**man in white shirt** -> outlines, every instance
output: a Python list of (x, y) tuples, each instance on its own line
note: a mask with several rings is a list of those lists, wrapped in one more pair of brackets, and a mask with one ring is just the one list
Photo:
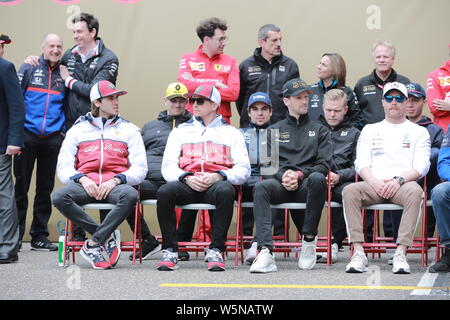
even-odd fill
[(423, 197), (423, 191), (416, 181), (427, 174), (430, 164), (430, 139), (428, 131), (424, 128), (407, 120), (406, 115), (406, 101), (408, 94), (405, 85), (397, 82), (391, 82), (384, 86), (382, 102), (385, 114), (385, 119), (377, 123), (366, 125), (362, 131), (358, 142), (355, 169), (363, 181), (349, 185), (343, 191), (343, 202), (349, 240), (353, 245), (354, 253), (345, 271), (349, 273), (359, 273), (367, 271), (367, 258), (364, 253), (363, 243), (364, 239), (361, 211), (362, 206), (380, 203), (392, 203), (400, 205), (404, 208), (397, 239), (397, 248), (393, 261), (393, 273), (411, 273), (406, 257), (406, 249), (413, 244), (413, 237), (420, 211)]

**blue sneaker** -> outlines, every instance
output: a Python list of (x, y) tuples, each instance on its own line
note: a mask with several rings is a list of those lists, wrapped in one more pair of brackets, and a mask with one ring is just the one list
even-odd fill
[(208, 270), (211, 271), (225, 271), (225, 264), (219, 249), (213, 248), (214, 249), (209, 249), (207, 252), (206, 259), (208, 263)]
[(157, 268), (160, 271), (172, 271), (177, 269), (178, 268), (177, 264), (178, 260), (178, 256), (177, 252), (173, 252), (168, 250), (163, 250), (163, 256), (160, 262), (158, 263)]
[(88, 240), (86, 240), (83, 245), (80, 251), (80, 255), (93, 266), (94, 270), (95, 269), (103, 270), (111, 268), (111, 266), (110, 262), (106, 261), (102, 254), (100, 245), (98, 245), (90, 247), (88, 245)]

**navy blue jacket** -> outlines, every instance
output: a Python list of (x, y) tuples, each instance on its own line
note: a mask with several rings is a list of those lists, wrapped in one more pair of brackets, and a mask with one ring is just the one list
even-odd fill
[(4, 154), (8, 145), (18, 146), (23, 147), (23, 127), (25, 115), (25, 108), (22, 94), (14, 65), (10, 62), (0, 57), (0, 154)]
[(431, 148), (434, 149), (432, 148), (440, 149), (443, 138), (444, 132), (442, 128), (434, 123), (431, 119), (425, 116), (421, 116), (423, 117), (417, 122), (415, 123), (426, 128), (429, 133), (430, 137)]
[(59, 64), (52, 68), (42, 55), (39, 60), (39, 65), (35, 67), (24, 63), (20, 68), (18, 74), (19, 79), (22, 89), (26, 110), (25, 123), (24, 127), (33, 134), (44, 137), (52, 134), (56, 132), (62, 131), (65, 120), (63, 105), (65, 93), (65, 86), (59, 71)]

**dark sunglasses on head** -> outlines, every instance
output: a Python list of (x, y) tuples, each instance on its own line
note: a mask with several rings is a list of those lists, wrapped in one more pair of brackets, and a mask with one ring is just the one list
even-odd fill
[(194, 105), (192, 104), (197, 103), (197, 105), (203, 105), (206, 100), (207, 99), (201, 98), (190, 98), (189, 100), (190, 104)]
[(394, 99), (395, 97), (396, 102), (400, 103), (404, 102), (406, 98), (402, 95), (393, 96), (389, 95), (387, 96), (384, 97), (384, 98), (386, 102), (391, 103)]

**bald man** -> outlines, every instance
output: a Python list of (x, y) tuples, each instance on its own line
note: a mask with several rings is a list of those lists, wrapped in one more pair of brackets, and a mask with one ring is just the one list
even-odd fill
[(23, 94), (25, 105), (24, 146), (22, 154), (15, 157), (15, 172), (16, 178), (15, 191), (18, 210), (20, 235), (18, 240), (22, 240), (25, 230), (26, 214), (28, 206), (28, 192), (35, 163), (37, 163), (36, 176), (37, 191), (34, 199), (32, 224), (30, 230), (32, 250), (56, 251), (58, 247), (47, 240), (49, 234), (47, 225), (52, 211), (50, 195), (53, 189), (57, 158), (63, 138), (62, 133), (64, 129), (65, 118), (63, 108), (63, 103), (66, 89), (60, 74), (60, 61), (63, 51), (63, 42), (57, 34), (47, 34), (41, 42), (41, 54), (38, 65), (34, 67), (28, 64), (23, 64), (20, 68), (18, 74)]

